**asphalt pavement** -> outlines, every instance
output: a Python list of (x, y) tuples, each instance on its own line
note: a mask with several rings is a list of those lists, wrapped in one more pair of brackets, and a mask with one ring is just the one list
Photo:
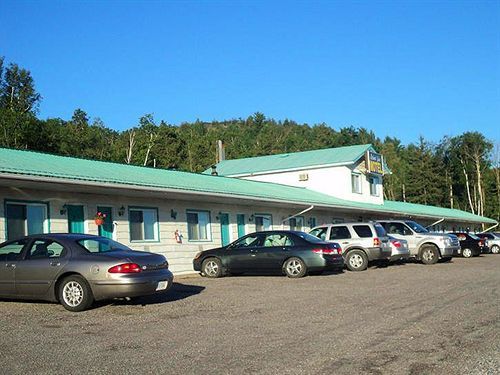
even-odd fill
[(426, 266), (416, 262), (382, 267), (373, 266), (363, 272), (348, 272), (293, 279), (277, 276), (246, 276), (206, 279), (196, 276), (178, 278), (169, 295), (135, 301), (117, 301), (98, 304), (91, 310), (80, 313), (67, 312), (59, 304), (24, 302), (0, 301), (0, 368), (2, 374), (81, 374), (85, 373), (238, 374), (246, 373), (271, 374), (500, 374), (500, 255), (485, 255), (473, 259), (454, 258), (452, 262)]

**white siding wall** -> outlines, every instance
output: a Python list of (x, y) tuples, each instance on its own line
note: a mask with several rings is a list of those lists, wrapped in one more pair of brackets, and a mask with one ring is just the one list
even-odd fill
[[(378, 196), (372, 196), (370, 193), (370, 188), (367, 176), (360, 171), (355, 171), (361, 173), (362, 193), (352, 193), (351, 176), (353, 169), (347, 166), (319, 168), (297, 171), (265, 174), (241, 177), (250, 180), (279, 183), (292, 186), (303, 187), (342, 199), (377, 204), (383, 204), (383, 193), (382, 178), (378, 178)], [(307, 173), (308, 177), (308, 181), (299, 181), (299, 175)]]

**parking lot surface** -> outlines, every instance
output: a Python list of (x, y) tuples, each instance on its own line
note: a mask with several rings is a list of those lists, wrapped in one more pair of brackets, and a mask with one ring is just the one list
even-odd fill
[(293, 374), (358, 373), (424, 374), (428, 373), (497, 374), (500, 370), (500, 295), (500, 256), (486, 255), (470, 259), (454, 258), (452, 262), (426, 266), (414, 262), (382, 268), (374, 266), (363, 272), (324, 275), (295, 279), (277, 276), (247, 276), (206, 279), (196, 276), (178, 278), (173, 290), (164, 298), (150, 298), (131, 302), (121, 301), (99, 304), (91, 310), (81, 313), (69, 313), (58, 304), (0, 301), (0, 363), (3, 374), (48, 373), (168, 373), (172, 374), (233, 373)]

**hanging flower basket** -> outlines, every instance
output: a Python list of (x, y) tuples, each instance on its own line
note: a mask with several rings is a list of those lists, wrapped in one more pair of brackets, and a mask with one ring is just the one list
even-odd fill
[(94, 217), (95, 224), (98, 226), (100, 226), (104, 224), (104, 221), (107, 215), (101, 212), (97, 212), (95, 216)]

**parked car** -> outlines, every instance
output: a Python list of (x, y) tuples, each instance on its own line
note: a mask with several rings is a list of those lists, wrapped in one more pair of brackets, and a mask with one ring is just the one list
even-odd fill
[(489, 253), (489, 248), (485, 244), (485, 240), (482, 239), (473, 234), (464, 232), (453, 232), (457, 237), (460, 242), (460, 247), (454, 255), (457, 256), (462, 256), (466, 258), (469, 258), (473, 256), (478, 256), (482, 253)]
[(280, 272), (292, 278), (302, 277), (308, 274), (319, 274), (326, 270), (334, 270), (341, 271), (344, 265), (340, 245), (335, 243), (327, 243), (305, 233), (296, 231), (264, 231), (247, 235), (224, 247), (198, 252), (193, 261), (194, 270), (200, 272), (202, 276), (214, 278), (229, 274), (256, 273), (265, 273)]
[(390, 236), (408, 241), (410, 252), (410, 256), (415, 258), (421, 261), (425, 264), (434, 264), (441, 258), (445, 260), (450, 260), (454, 252), (458, 251), (460, 246), (458, 239), (454, 236), (442, 233), (434, 233), (430, 232), (424, 227), (414, 221), (408, 220), (380, 220), (379, 222), (385, 229)]
[(0, 297), (45, 300), (59, 302), (69, 311), (81, 311), (90, 307), (94, 301), (122, 297), (134, 297), (166, 292), (172, 286), (173, 276), (168, 267), (168, 263), (164, 256), (142, 251), (134, 251), (122, 244), (104, 237), (80, 234), (43, 234), (28, 236), (0, 244)]
[(391, 256), (390, 261), (393, 262), (407, 259), (410, 257), (410, 253), (408, 243), (409, 242), (403, 239), (398, 239), (394, 237), (390, 236), (389, 235), (389, 240), (391, 247)]
[(476, 235), (481, 238), (486, 240), (486, 244), (489, 248), (491, 253), (495, 254), (499, 254), (500, 252), (500, 236), (497, 235), (493, 233), (481, 233)]
[(365, 223), (357, 222), (355, 223), (350, 223), (328, 224), (315, 227), (309, 233), (314, 236), (329, 242), (338, 242), (343, 250), (343, 255), (345, 263), (348, 269), (352, 271), (360, 271), (365, 270), (368, 266), (369, 261), (380, 260), (390, 260), (392, 251), (387, 234), (383, 227), (379, 224), (371, 222)]

